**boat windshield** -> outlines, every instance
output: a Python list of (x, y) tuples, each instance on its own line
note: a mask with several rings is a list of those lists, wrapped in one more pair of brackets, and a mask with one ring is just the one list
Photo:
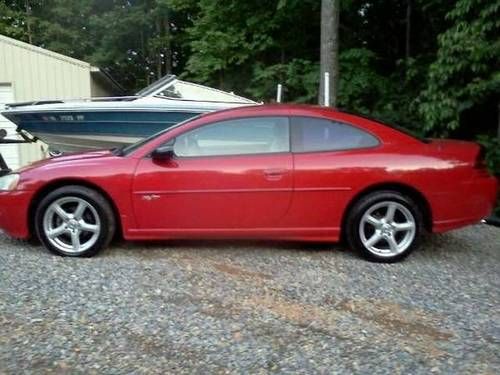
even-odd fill
[(144, 97), (149, 97), (153, 96), (161, 98), (194, 101), (219, 102), (255, 104), (255, 102), (251, 100), (232, 93), (201, 85), (195, 83), (178, 80), (174, 75), (168, 75), (148, 86), (137, 93), (137, 96)]
[(158, 91), (162, 89), (163, 87), (171, 85), (172, 82), (176, 79), (175, 75), (167, 75), (156, 81), (144, 88), (135, 94), (139, 96), (143, 97), (155, 95)]
[(190, 118), (177, 124), (167, 128), (150, 136), (130, 145), (125, 145), (121, 147), (113, 149), (113, 153), (118, 156), (126, 156), (130, 154), (149, 142), (166, 133), (186, 123), (198, 118), (203, 115), (201, 114)]
[(241, 103), (254, 104), (255, 102), (246, 98), (238, 96), (238, 95), (209, 87), (189, 82), (179, 80), (175, 80), (161, 90), (155, 93), (155, 96), (159, 97), (163, 97), (171, 99), (194, 100), (198, 101), (221, 102)]

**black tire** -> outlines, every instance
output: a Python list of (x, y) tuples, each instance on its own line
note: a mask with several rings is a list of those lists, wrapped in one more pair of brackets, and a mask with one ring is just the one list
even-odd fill
[[(94, 255), (100, 250), (108, 245), (114, 236), (116, 229), (116, 220), (110, 203), (101, 194), (94, 190), (86, 187), (75, 185), (68, 185), (54, 190), (47, 194), (40, 202), (37, 207), (35, 214), (35, 230), (37, 236), (46, 248), (57, 255), (75, 257), (89, 257)], [(90, 209), (93, 216), (97, 214), (99, 222), (98, 223), (99, 230), (95, 232), (95, 236), (90, 247), (81, 251), (67, 251), (53, 244), (47, 235), (44, 228), (44, 217), (51, 204), (63, 198), (82, 200), (90, 206), (86, 210)]]
[[(371, 192), (357, 200), (348, 213), (344, 225), (345, 240), (350, 248), (359, 252), (361, 256), (368, 260), (376, 262), (391, 263), (399, 261), (405, 258), (414, 250), (419, 246), (424, 229), (422, 210), (418, 206), (413, 199), (408, 196), (396, 191), (386, 190)], [(405, 207), (413, 217), (414, 223), (414, 234), (413, 239), (407, 241), (407, 247), (399, 253), (393, 255), (389, 254), (382, 255), (378, 252), (371, 250), (364, 245), (360, 231), (360, 225), (364, 214), (378, 205), (382, 205), (385, 202), (394, 202)], [(382, 246), (385, 240), (388, 248), (390, 243), (381, 237)], [(393, 231), (389, 236), (396, 236)], [(377, 231), (374, 225), (373, 232)]]

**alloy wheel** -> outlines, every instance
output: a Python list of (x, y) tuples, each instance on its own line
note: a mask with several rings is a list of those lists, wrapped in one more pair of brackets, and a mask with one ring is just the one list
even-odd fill
[(51, 244), (59, 250), (66, 253), (80, 253), (85, 251), (92, 247), (98, 239), (101, 229), (101, 221), (95, 208), (87, 201), (78, 197), (62, 197), (51, 203), (46, 210), (43, 217), (43, 227), (44, 233)]
[(416, 234), (416, 221), (414, 216), (410, 210), (402, 204), (394, 201), (383, 201), (373, 205), (367, 209), (361, 218), (359, 225), (359, 231), (361, 242), (366, 249), (375, 255), (382, 257), (393, 257), (402, 253), (411, 246)]

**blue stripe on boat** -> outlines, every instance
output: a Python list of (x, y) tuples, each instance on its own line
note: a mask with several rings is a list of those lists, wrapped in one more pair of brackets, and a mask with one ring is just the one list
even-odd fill
[(139, 112), (135, 111), (125, 112), (58, 112), (26, 113), (12, 116), (20, 128), (33, 133), (72, 134), (92, 135), (93, 134), (111, 134), (140, 137), (145, 137), (172, 126), (180, 122), (201, 114), (194, 112), (163, 112), (159, 111)]

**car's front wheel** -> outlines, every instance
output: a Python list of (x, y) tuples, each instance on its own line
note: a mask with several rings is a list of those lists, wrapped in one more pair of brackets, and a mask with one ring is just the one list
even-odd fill
[(102, 248), (108, 245), (115, 232), (115, 221), (112, 209), (108, 201), (100, 194), (94, 190), (81, 186), (64, 186), (53, 191), (40, 201), (35, 214), (35, 229), (40, 240), (48, 249), (57, 254), (67, 256), (92, 256)]
[(409, 255), (418, 245), (423, 227), (423, 220), (421, 210), (410, 197), (394, 191), (382, 191), (372, 193), (362, 198), (354, 204), (348, 216), (345, 228), (347, 241), (350, 247), (357, 250), (366, 258), (373, 261), (386, 262), (394, 262), (402, 259)]

